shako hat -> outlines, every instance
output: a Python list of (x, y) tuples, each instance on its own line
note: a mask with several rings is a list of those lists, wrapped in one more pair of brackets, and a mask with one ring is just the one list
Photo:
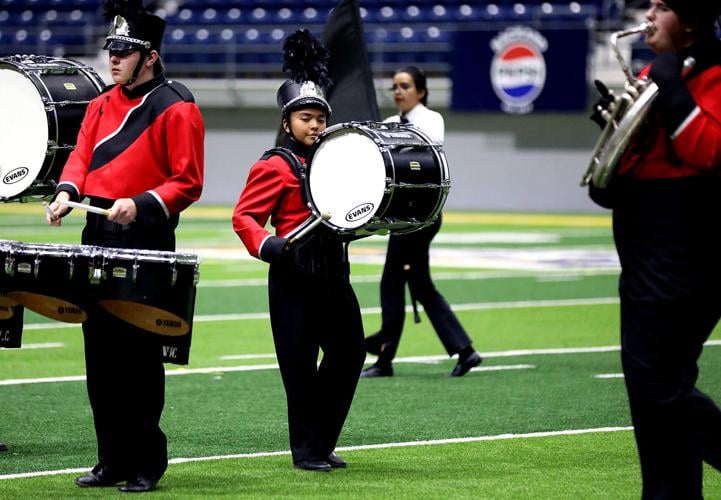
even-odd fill
[(154, 50), (160, 52), (166, 23), (162, 18), (146, 11), (141, 0), (106, 0), (104, 4), (104, 17), (111, 22), (110, 28), (106, 37), (105, 50), (120, 50), (137, 49)]
[(328, 76), (327, 65), (329, 54), (328, 50), (306, 29), (302, 29), (287, 37), (283, 45), (283, 71), (288, 73), (289, 77), (279, 88), (277, 92), (277, 102), (283, 117), (287, 116), (291, 111), (306, 107), (318, 107), (324, 110), (330, 116), (332, 110), (325, 96), (325, 92), (331, 82)]
[(702, 25), (713, 24), (721, 15), (721, 1), (717, 0), (665, 0), (665, 3), (684, 21), (691, 24), (697, 24)]

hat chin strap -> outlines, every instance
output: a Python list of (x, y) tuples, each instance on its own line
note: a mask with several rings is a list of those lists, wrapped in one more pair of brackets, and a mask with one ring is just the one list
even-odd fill
[(121, 84), (124, 86), (132, 85), (136, 81), (143, 64), (144, 64), (145, 55), (144, 51), (141, 51), (141, 57), (136, 65), (135, 69), (134, 69), (133, 73), (126, 83)]

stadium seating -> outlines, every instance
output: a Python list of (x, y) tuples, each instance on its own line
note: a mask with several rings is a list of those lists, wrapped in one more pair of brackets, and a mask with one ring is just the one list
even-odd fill
[[(173, 75), (193, 72), (193, 76), (243, 76), (245, 69), (278, 74), (282, 39), (297, 27), (306, 27), (319, 34), (337, 0), (156, 0), (157, 13), (167, 20), (164, 59)], [(541, 0), (360, 0), (371, 61), (375, 64), (395, 66), (400, 62), (415, 61), (431, 64), (441, 72), (449, 69), (454, 31), (460, 29), (480, 29), (487, 23), (532, 23), (537, 27), (578, 21), (620, 19), (624, 0), (545, 1)], [(0, 55), (20, 52), (57, 54), (92, 55), (98, 52), (107, 24), (102, 17), (102, 0), (0, 0), (0, 31), (3, 40), (13, 42), (0, 44)]]

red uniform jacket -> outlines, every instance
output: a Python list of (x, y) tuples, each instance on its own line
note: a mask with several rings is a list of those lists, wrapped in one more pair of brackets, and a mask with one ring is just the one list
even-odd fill
[[(265, 227), (268, 220), (275, 229), (276, 237), (283, 238), (287, 236), (309, 219), (310, 211), (303, 201), (300, 180), (291, 167), (282, 157), (275, 155), (265, 160), (259, 160), (251, 168), (248, 179), (235, 208), (232, 220), (234, 229), (252, 256), (269, 262), (272, 257), (265, 249), (278, 243)], [(306, 162), (304, 158), (299, 157), (301, 163)]]
[(145, 211), (164, 213), (166, 218), (176, 215), (200, 197), (203, 182), (204, 140), (204, 127), (200, 112), (190, 92), (179, 83), (167, 81), (162, 75), (136, 89), (142, 91), (129, 93), (119, 84), (90, 102), (81, 126), (75, 150), (70, 155), (60, 178), (58, 189), (68, 191), (75, 200), (87, 196), (109, 199), (131, 198), (135, 200), (140, 216)]
[[(670, 133), (661, 125), (647, 133), (641, 133), (639, 139), (622, 157), (618, 173), (622, 175), (628, 175), (641, 179), (684, 177), (713, 173), (720, 174), (719, 169), (721, 165), (721, 66), (713, 66), (687, 82), (687, 86), (697, 105), (683, 123), (675, 130)], [(641, 75), (646, 75), (651, 67), (646, 67)]]

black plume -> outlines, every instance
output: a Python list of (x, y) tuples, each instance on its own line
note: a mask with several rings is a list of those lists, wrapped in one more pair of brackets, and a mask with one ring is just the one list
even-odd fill
[(327, 89), (332, 82), (328, 76), (327, 64), (329, 57), (329, 52), (318, 39), (313, 36), (307, 29), (302, 29), (287, 37), (283, 45), (283, 71), (288, 73), (290, 78), (296, 82), (313, 81), (323, 89)]
[(103, 7), (103, 11), (104, 17), (108, 20), (112, 20), (117, 15), (123, 16), (125, 17), (129, 15), (136, 14), (139, 12), (146, 12), (142, 0), (105, 0)]

